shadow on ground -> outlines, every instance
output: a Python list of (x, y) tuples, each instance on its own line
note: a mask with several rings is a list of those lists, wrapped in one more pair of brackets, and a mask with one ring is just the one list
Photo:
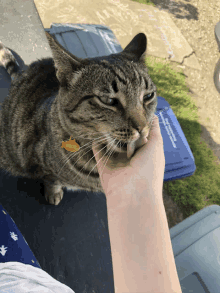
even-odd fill
[(173, 14), (176, 18), (183, 19), (194, 20), (198, 20), (198, 9), (190, 3), (192, 1), (188, 0), (184, 1), (164, 0), (152, 0), (152, 1), (156, 6), (157, 8), (165, 10), (169, 10), (169, 12)]

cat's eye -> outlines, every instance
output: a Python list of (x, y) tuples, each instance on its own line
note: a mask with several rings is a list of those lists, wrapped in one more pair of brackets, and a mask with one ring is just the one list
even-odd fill
[(99, 100), (103, 103), (109, 106), (116, 106), (118, 104), (118, 100), (116, 99), (109, 98), (103, 97), (99, 97)]
[(154, 96), (154, 92), (152, 93), (150, 93), (144, 96), (144, 102), (151, 100)]

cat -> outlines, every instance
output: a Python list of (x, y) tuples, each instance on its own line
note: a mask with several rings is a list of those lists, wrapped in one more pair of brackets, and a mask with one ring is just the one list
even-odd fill
[[(145, 63), (147, 46), (147, 36), (141, 32), (135, 36), (122, 52), (100, 57), (82, 59), (75, 56), (62, 47), (50, 34), (45, 32), (52, 51), (53, 58), (42, 58), (30, 64), (25, 71), (21, 70), (11, 51), (0, 42), (0, 66), (4, 66), (12, 78), (10, 90), (2, 105), (0, 120), (0, 167), (11, 175), (43, 180), (46, 200), (51, 204), (58, 205), (63, 197), (63, 188), (96, 192), (104, 192), (100, 180), (95, 158), (92, 149), (92, 141), (98, 142), (96, 143), (107, 152), (102, 151), (105, 161), (111, 155), (120, 152), (127, 152), (129, 158), (134, 152), (134, 143), (141, 137), (148, 135), (157, 105), (157, 96), (156, 87), (148, 73), (147, 67)], [(61, 147), (63, 142), (68, 141), (71, 136), (81, 148), (76, 152), (71, 152)]]

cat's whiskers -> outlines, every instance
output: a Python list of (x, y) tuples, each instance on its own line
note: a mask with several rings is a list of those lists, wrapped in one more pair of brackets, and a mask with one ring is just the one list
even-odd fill
[[(101, 176), (104, 170), (106, 164), (108, 160), (114, 151), (116, 147), (117, 147), (120, 142), (120, 140), (117, 144), (117, 146), (114, 146), (114, 142), (115, 142), (116, 139), (114, 139), (114, 141), (112, 141), (113, 150), (111, 150), (113, 151), (109, 150), (109, 154), (106, 159), (104, 166), (101, 172), (100, 173), (100, 179), (101, 177)], [(150, 129), (151, 131), (154, 126), (153, 123), (154, 119), (156, 119), (156, 116), (155, 118), (154, 116), (150, 124)], [(101, 159), (102, 161), (102, 159), (105, 155), (103, 155), (102, 157), (93, 168), (90, 172), (87, 177), (88, 179), (88, 177), (92, 171), (98, 164)], [(161, 109), (163, 110), (160, 110), (158, 114), (155, 114), (157, 117), (159, 114), (160, 113), (166, 111), (166, 109)], [(106, 154), (108, 152), (104, 153)]]
[[(95, 143), (97, 143), (102, 142), (108, 139), (105, 137), (98, 142)], [(89, 148), (89, 149), (86, 153), (82, 154), (84, 155), (90, 151), (90, 147), (91, 146), (86, 147)], [(79, 157), (78, 160), (73, 164), (75, 165), (79, 159), (80, 160), (82, 157), (83, 156)], [(95, 140), (94, 138), (93, 142)], [(91, 144), (93, 143), (91, 142), (90, 142)], [(88, 163), (87, 161), (86, 165)], [(74, 153), (74, 155), (75, 155), (75, 154)], [(90, 158), (90, 160), (91, 160), (91, 159)], [(82, 170), (82, 169), (81, 168), (81, 170)]]
[[(106, 164), (108, 160), (111, 156), (115, 149), (118, 145), (120, 143), (118, 142), (117, 146), (115, 146), (114, 147), (114, 143), (115, 139), (112, 143), (114, 148), (112, 151), (108, 151), (110, 152), (109, 157), (107, 157), (106, 162), (101, 172), (100, 173), (100, 179), (101, 177), (101, 176), (104, 170)], [(97, 163), (95, 166), (96, 166), (99, 164)]]
[[(77, 175), (71, 180), (75, 181), (74, 180), (78, 175), (85, 167), (95, 156), (93, 154), (93, 156), (84, 166), (84, 168), (83, 166), (79, 172), (77, 172)], [(105, 146), (100, 150), (99, 151), (98, 153), (102, 151), (103, 149), (107, 147), (107, 145)], [(90, 171), (89, 175), (91, 173)], [(93, 167), (93, 169), (94, 169), (94, 168)], [(88, 177), (88, 176), (87, 175), (87, 177)]]
[[(77, 155), (78, 155), (80, 151), (84, 150), (84, 151), (89, 148), (89, 150), (77, 159), (77, 161), (73, 164), (75, 165), (82, 157), (82, 156), (86, 154), (90, 151), (91, 141), (84, 145), (83, 145), (77, 153)], [(114, 139), (111, 146), (113, 147), (113, 150), (109, 150), (109, 155), (107, 157), (105, 161), (105, 163), (101, 173), (103, 173), (104, 168), (108, 160), (114, 151), (116, 147), (120, 144), (120, 140), (117, 144), (117, 146), (114, 146), (114, 143), (116, 139)], [(76, 153), (70, 153), (68, 157), (63, 160), (65, 160), (64, 164), (58, 173), (58, 176), (64, 167), (68, 162), (68, 161), (76, 155)], [(86, 166), (94, 157), (94, 154), (93, 156), (82, 168), (73, 179), (74, 180)], [(101, 134), (103, 135), (99, 137), (94, 139), (93, 141), (96, 140), (100, 140), (96, 143), (99, 143), (106, 139), (106, 137), (102, 138), (104, 133)], [(153, 122), (155, 118), (154, 116), (150, 124), (150, 129), (151, 131), (153, 126), (154, 128)], [(87, 178), (88, 178), (93, 169), (98, 165), (98, 161), (97, 163), (89, 173), (87, 176)], [(166, 109), (163, 109), (159, 111), (160, 112), (154, 115), (158, 116), (161, 112), (166, 111)], [(74, 138), (84, 138), (84, 139), (86, 138), (80, 135), (78, 135)], [(108, 153), (108, 151), (106, 151), (102, 158)], [(60, 163), (63, 159), (63, 157), (60, 161)], [(100, 151), (106, 147), (105, 145), (105, 147), (100, 150)], [(100, 175), (101, 177), (101, 174)]]
[[(119, 143), (118, 141), (117, 146), (115, 146), (115, 147), (112, 151), (111, 153), (111, 150), (109, 150), (110, 154), (108, 158), (107, 156), (106, 162), (103, 168), (103, 171), (105, 166), (107, 162), (107, 161), (110, 157), (114, 150), (118, 145), (120, 142)], [(102, 158), (100, 158), (99, 160), (90, 172), (87, 176), (87, 179), (88, 177), (92, 171), (98, 164), (99, 161), (102, 160), (102, 159), (105, 155), (103, 155)], [(114, 143), (116, 139), (115, 139), (111, 142), (112, 144), (113, 147), (114, 145)], [(108, 151), (105, 153), (106, 154)]]
[[(90, 142), (87, 143), (87, 144), (84, 145), (84, 146), (80, 147), (80, 150), (78, 151), (78, 154), (79, 152), (82, 149), (87, 145), (90, 144)], [(63, 159), (66, 159), (65, 154), (64, 154), (64, 158), (61, 159), (61, 160), (57, 163), (60, 164)], [(73, 153), (68, 154), (69, 155), (69, 157), (74, 154)], [(102, 136), (101, 136), (95, 139), (95, 140), (101, 138)], [(83, 138), (83, 137), (82, 137)], [(75, 153), (74, 153), (75, 154)]]
[[(84, 155), (90, 151), (91, 142), (88, 142), (88, 143), (80, 148), (81, 149), (77, 152), (78, 154), (74, 153), (70, 153), (70, 154), (67, 159), (65, 158), (66, 160), (64, 161), (66, 161), (63, 166), (58, 173), (58, 175), (59, 175), (61, 171), (69, 160), (75, 156), (78, 155), (80, 151), (84, 150), (83, 149), (83, 147), (85, 152), (85, 147), (86, 147), (86, 149), (90, 148), (89, 149), (86, 153), (84, 153)], [(78, 158), (78, 159), (74, 164), (74, 166), (79, 159), (81, 159), (82, 156)], [(105, 137), (100, 141), (106, 140), (106, 137)], [(95, 139), (92, 141), (100, 139), (100, 137)], [(86, 146), (86, 145), (88, 145), (87, 148)], [(102, 135), (101, 137), (103, 137)]]

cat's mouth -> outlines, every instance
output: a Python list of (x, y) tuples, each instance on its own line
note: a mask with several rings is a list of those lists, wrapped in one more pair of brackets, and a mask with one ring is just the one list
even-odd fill
[(134, 154), (135, 150), (135, 141), (132, 141), (127, 143), (118, 141), (119, 140), (115, 140), (115, 146), (117, 146), (116, 152), (117, 151), (121, 153), (127, 153), (127, 158), (130, 159), (130, 157)]
[(147, 141), (147, 137), (149, 133), (149, 130), (147, 134), (144, 135), (147, 135), (142, 137), (142, 136), (137, 139), (134, 139), (126, 143), (127, 142), (120, 141), (116, 139), (114, 139), (114, 152), (125, 153), (127, 153), (127, 158), (130, 159), (134, 153), (136, 149), (140, 147), (146, 143)]
[(128, 143), (120, 141), (116, 139), (114, 140), (115, 146), (116, 147), (123, 151), (123, 152), (127, 152), (127, 149)]

